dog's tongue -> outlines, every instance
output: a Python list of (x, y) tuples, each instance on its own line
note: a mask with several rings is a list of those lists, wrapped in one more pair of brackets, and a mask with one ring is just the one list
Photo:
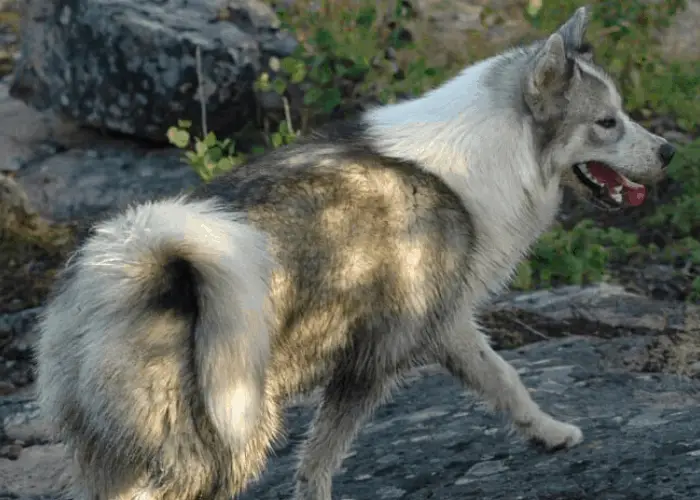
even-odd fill
[(589, 162), (587, 166), (589, 173), (599, 181), (607, 186), (612, 195), (615, 188), (622, 185), (623, 189), (623, 195), (627, 203), (632, 206), (639, 206), (644, 202), (646, 195), (646, 189), (643, 185), (635, 183), (601, 163), (595, 162)]

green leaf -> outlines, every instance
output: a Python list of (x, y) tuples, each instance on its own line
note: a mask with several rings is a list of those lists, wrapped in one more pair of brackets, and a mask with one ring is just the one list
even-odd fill
[(287, 83), (283, 80), (278, 78), (273, 81), (272, 86), (272, 90), (274, 90), (277, 94), (282, 95), (285, 93), (287, 87)]
[(335, 40), (331, 32), (324, 28), (320, 28), (317, 32), (313, 40), (320, 50), (325, 51), (332, 49), (336, 45)]
[(211, 148), (212, 147), (218, 143), (217, 138), (214, 132), (209, 132), (203, 141), (206, 146)]
[(174, 127), (170, 127), (167, 132), (167, 137), (170, 142), (174, 145), (179, 148), (185, 148), (189, 145), (190, 139), (190, 134), (185, 130), (179, 129)]
[(322, 99), (323, 101), (323, 112), (329, 113), (333, 111), (342, 101), (342, 96), (340, 90), (337, 88), (331, 88), (324, 92)]
[(290, 134), (291, 132), (287, 120), (282, 120), (279, 124), (278, 129), (279, 133), (284, 136)]
[(265, 92), (270, 89), (270, 80), (268, 72), (262, 72), (256, 80), (254, 85), (254, 89), (260, 91)]
[(275, 149), (283, 145), (283, 140), (282, 135), (278, 132), (272, 134), (270, 138), (271, 140), (272, 145)]
[(285, 73), (289, 75), (293, 74), (296, 70), (298, 65), (298, 60), (292, 57), (286, 57), (281, 60), (281, 68)]
[(281, 63), (278, 57), (272, 56), (269, 60), (268, 62), (269, 68), (275, 72), (279, 71), (281, 67)]
[(312, 106), (318, 103), (318, 102), (323, 96), (323, 90), (316, 87), (313, 87), (307, 91), (304, 96), (304, 104), (308, 106)]
[(204, 157), (207, 153), (208, 148), (206, 144), (202, 141), (198, 140), (195, 145), (195, 151), (199, 157)]
[(290, 78), (292, 83), (297, 84), (301, 83), (307, 77), (307, 72), (306, 67), (304, 63), (300, 61), (292, 73)]
[(213, 162), (217, 162), (223, 157), (223, 153), (221, 149), (220, 148), (215, 146), (215, 147), (210, 148), (208, 151), (208, 157), (209, 161)]
[(233, 168), (234, 163), (232, 158), (228, 157), (224, 157), (219, 160), (216, 165), (216, 170), (221, 173), (225, 172)]
[(529, 262), (525, 261), (518, 266), (516, 274), (512, 284), (513, 288), (522, 290), (526, 290), (532, 288), (532, 268)]
[(199, 156), (193, 152), (191, 151), (187, 151), (185, 152), (185, 156), (189, 161), (191, 165), (193, 165), (199, 160)]

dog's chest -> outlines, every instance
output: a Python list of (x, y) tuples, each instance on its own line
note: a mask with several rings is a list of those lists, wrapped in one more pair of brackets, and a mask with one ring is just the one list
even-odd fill
[(506, 207), (493, 207), (485, 209), (474, 215), (477, 222), (477, 249), (474, 260), (479, 289), (483, 292), (483, 298), (491, 294), (501, 292), (507, 285), (514, 274), (518, 265), (538, 238), (549, 228), (555, 219), (560, 200), (558, 185), (525, 194), (518, 202)]

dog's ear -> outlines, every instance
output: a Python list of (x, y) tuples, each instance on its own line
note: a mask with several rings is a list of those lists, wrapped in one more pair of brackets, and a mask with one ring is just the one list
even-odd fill
[(589, 20), (589, 11), (587, 7), (583, 6), (578, 8), (574, 13), (557, 31), (563, 38), (565, 46), (568, 51), (581, 52), (584, 45), (585, 35)]
[(546, 41), (535, 56), (526, 77), (524, 91), (524, 98), (534, 117), (538, 121), (548, 121), (559, 107), (559, 101), (568, 87), (571, 79), (573, 62), (567, 56), (563, 38), (559, 33), (555, 32)]
[(529, 73), (526, 90), (528, 94), (535, 95), (547, 94), (564, 87), (568, 80), (568, 62), (563, 37), (559, 34), (554, 32), (546, 41), (542, 48), (539, 50), (534, 59), (534, 63)]

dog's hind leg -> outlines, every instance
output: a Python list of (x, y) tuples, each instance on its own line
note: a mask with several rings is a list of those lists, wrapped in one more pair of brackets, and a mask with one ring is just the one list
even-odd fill
[(494, 409), (505, 412), (510, 418), (516, 429), (527, 438), (542, 445), (549, 450), (572, 447), (581, 442), (583, 438), (581, 430), (577, 427), (557, 420), (540, 409), (538, 405), (534, 402), (515, 369), (490, 347), (487, 339), (479, 330), (469, 313), (456, 322), (456, 327), (445, 329), (437, 339), (439, 347), (438, 358), (443, 366), (467, 386), (480, 394)]
[(365, 377), (349, 370), (338, 369), (325, 389), (322, 401), (310, 430), (309, 435), (301, 450), (300, 461), (296, 476), (296, 485), (295, 500), (331, 500), (332, 475), (340, 466), (345, 455), (358, 431), (389, 393), (393, 383), (393, 379)]

